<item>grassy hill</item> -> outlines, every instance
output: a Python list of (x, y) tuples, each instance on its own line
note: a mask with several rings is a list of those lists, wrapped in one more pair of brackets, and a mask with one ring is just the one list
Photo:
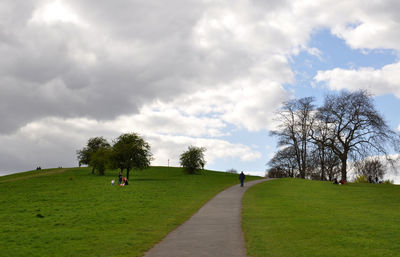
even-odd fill
[(237, 175), (219, 172), (206, 171), (201, 175), (187, 175), (179, 168), (153, 167), (147, 170), (131, 172), (130, 186), (111, 186), (111, 179), (117, 179), (117, 171), (107, 171), (105, 176), (91, 175), (88, 168), (55, 169), (29, 172), (0, 177), (0, 256), (140, 256), (166, 235), (171, 230), (186, 220), (214, 195), (226, 188), (238, 182)]
[(243, 199), (243, 228), (245, 235), (248, 256), (371, 256), (400, 256), (400, 186), (384, 184), (352, 184), (341, 186), (326, 182), (311, 181), (298, 179), (279, 179), (257, 185), (249, 189)]

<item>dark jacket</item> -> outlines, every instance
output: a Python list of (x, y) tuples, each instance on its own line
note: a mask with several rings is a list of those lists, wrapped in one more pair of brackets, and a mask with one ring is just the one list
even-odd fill
[(239, 176), (239, 180), (243, 181), (245, 179), (245, 175), (242, 171)]

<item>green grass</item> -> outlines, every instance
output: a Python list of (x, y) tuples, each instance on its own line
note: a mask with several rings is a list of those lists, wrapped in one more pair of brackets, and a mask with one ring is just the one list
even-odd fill
[(256, 185), (248, 190), (243, 199), (243, 227), (248, 255), (253, 257), (258, 256), (362, 256), (400, 256), (400, 186), (378, 184), (350, 184), (341, 186), (326, 182), (311, 181), (298, 179), (279, 179)]
[[(153, 167), (147, 170), (131, 172), (130, 186), (111, 186), (110, 180), (117, 179), (117, 171), (108, 171), (105, 176), (91, 175), (88, 168), (55, 169), (29, 172), (0, 177), (0, 256), (141, 256), (169, 232), (186, 220), (213, 196), (224, 189), (238, 182), (237, 175), (210, 171), (206, 171), (201, 175), (187, 175), (179, 168)], [(249, 176), (249, 180), (255, 178)]]

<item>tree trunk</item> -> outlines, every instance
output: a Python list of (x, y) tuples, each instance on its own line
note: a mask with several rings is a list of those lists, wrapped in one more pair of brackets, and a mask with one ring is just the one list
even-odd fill
[(130, 170), (131, 169), (127, 168), (126, 177), (129, 182), (129, 174)]
[(325, 165), (324, 158), (325, 158), (323, 155), (322, 159), (323, 158), (321, 161), (321, 178), (320, 176), (321, 181), (324, 181), (325, 179)]
[(94, 174), (95, 168), (93, 165), (91, 173)]
[(329, 169), (328, 173), (328, 177), (329, 181), (332, 181), (333, 179), (333, 170), (331, 169)]
[(341, 171), (341, 179), (345, 181), (347, 181), (347, 158), (342, 158), (344, 159), (341, 159), (342, 164)]
[(321, 168), (321, 178), (320, 176), (321, 181), (324, 181), (325, 179), (325, 168), (326, 170), (325, 163), (325, 148), (323, 145), (321, 148), (321, 154), (322, 156), (320, 158), (321, 162), (320, 160)]

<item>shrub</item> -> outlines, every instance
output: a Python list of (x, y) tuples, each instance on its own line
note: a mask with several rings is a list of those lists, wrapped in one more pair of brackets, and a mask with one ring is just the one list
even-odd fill
[(364, 175), (360, 175), (356, 177), (354, 181), (354, 183), (368, 183), (368, 178)]
[(226, 172), (234, 174), (238, 174), (238, 171), (237, 170), (232, 168), (233, 169), (228, 169)]

